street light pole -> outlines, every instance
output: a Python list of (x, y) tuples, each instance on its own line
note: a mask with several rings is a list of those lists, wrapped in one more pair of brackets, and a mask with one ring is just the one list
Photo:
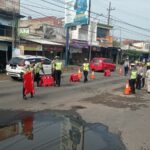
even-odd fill
[(68, 64), (68, 58), (69, 44), (69, 27), (67, 27), (66, 30), (66, 43), (65, 56), (65, 66), (69, 65)]

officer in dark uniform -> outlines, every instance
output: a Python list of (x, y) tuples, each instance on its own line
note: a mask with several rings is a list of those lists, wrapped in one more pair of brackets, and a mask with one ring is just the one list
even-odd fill
[(41, 86), (39, 85), (40, 79), (40, 71), (42, 71), (44, 75), (43, 63), (45, 62), (42, 61), (40, 62), (35, 65), (34, 72), (35, 76), (35, 80), (37, 83), (37, 87)]
[(62, 67), (62, 60), (61, 62), (59, 58), (57, 55), (56, 60), (54, 64), (55, 74), (55, 86), (58, 86), (59, 88), (61, 81)]

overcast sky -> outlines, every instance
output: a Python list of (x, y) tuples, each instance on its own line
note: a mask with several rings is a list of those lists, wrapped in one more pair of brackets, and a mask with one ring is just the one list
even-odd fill
[[(127, 38), (141, 40), (150, 40), (150, 0), (111, 0), (112, 8), (115, 8), (115, 10), (111, 11), (111, 15), (114, 20), (111, 20), (111, 26), (112, 24), (114, 26), (113, 35), (119, 38), (121, 34), (122, 39)], [(21, 8), (22, 13), (27, 16), (30, 15), (34, 17), (42, 17), (47, 16), (54, 15), (58, 17), (63, 17), (64, 15), (64, 9), (57, 6), (58, 5), (64, 7), (63, 3), (60, 3), (65, 1), (63, 0), (45, 0), (49, 2), (50, 2), (49, 4), (47, 3), (41, 1), (43, 0), (21, 0), (22, 7)], [(91, 0), (91, 4), (92, 6), (91, 11), (94, 12), (107, 16), (108, 12), (107, 9), (109, 5), (110, 0)], [(36, 7), (27, 6), (29, 5), (27, 4), (34, 5), (41, 7), (47, 7), (53, 10), (39, 9), (41, 8), (37, 9)], [(97, 17), (101, 22), (106, 23), (106, 18), (102, 17)], [(138, 28), (127, 25), (128, 24), (134, 25), (141, 28), (144, 28), (145, 30), (138, 29)], [(40, 13), (36, 13), (27, 9), (31, 9), (39, 12)], [(124, 22), (126, 23), (121, 23), (117, 21), (119, 20)], [(56, 6), (50, 4), (51, 2), (52, 3), (57, 5)], [(63, 11), (63, 12), (57, 12), (59, 11)]]

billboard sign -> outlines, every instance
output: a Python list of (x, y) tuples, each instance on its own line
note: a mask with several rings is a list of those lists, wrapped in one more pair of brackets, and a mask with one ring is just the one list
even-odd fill
[(85, 25), (89, 23), (89, 12), (90, 4), (89, 6), (90, 0), (65, 0), (65, 27), (69, 27), (79, 25)]
[(19, 28), (19, 36), (23, 37), (29, 35), (30, 32), (29, 28)]
[(48, 39), (52, 41), (59, 42), (57, 41), (64, 43), (65, 42), (65, 38), (66, 34), (65, 33), (65, 29), (61, 27), (50, 26), (50, 25), (45, 24), (44, 26), (43, 24), (43, 29), (44, 39)]

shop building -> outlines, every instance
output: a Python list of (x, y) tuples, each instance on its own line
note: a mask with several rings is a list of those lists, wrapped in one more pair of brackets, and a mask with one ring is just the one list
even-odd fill
[(12, 1), (1, 0), (0, 3), (0, 66), (5, 68), (6, 63), (11, 59), (13, 50), (16, 45), (17, 40), (17, 36), (18, 20), (22, 17), (20, 14), (20, 0), (16, 0)]
[(47, 57), (48, 58), (52, 59), (57, 55), (63, 58), (65, 47), (65, 30), (63, 27), (63, 22), (62, 18), (57, 18), (53, 16), (49, 16), (49, 17), (40, 18), (36, 18), (32, 19), (31, 17), (28, 17), (28, 19), (20, 21), (20, 28), (19, 26), (20, 32), (20, 45), (22, 49), (24, 52), (24, 54), (38, 55), (42, 55)]

